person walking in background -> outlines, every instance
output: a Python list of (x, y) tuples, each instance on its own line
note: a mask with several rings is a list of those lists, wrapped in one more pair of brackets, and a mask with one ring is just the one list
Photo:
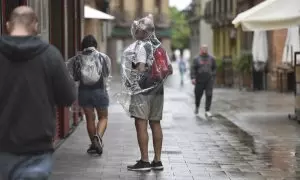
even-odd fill
[[(108, 121), (108, 116), (109, 96), (107, 90), (107, 78), (109, 77), (111, 69), (111, 61), (109, 57), (105, 54), (100, 52), (96, 49), (98, 45), (95, 37), (91, 35), (86, 35), (82, 41), (82, 52), (78, 55), (68, 60), (67, 65), (70, 72), (72, 76), (75, 81), (79, 81), (78, 95), (79, 105), (83, 108), (87, 122), (87, 129), (89, 137), (91, 144), (88, 149), (86, 153), (96, 153), (100, 155), (103, 153), (103, 141), (102, 139), (106, 130)], [(96, 116), (95, 111), (96, 109), (98, 120), (97, 125), (95, 125)]]
[(216, 73), (216, 63), (214, 57), (213, 57), (208, 53), (208, 49), (206, 45), (202, 45), (200, 49), (200, 54), (196, 57), (194, 59), (192, 63), (191, 70), (191, 78), (192, 82), (195, 86), (194, 92), (195, 94), (195, 114), (199, 114), (199, 108), (200, 104), (204, 91), (205, 91), (206, 98), (205, 107), (205, 116), (207, 117), (211, 117), (212, 115), (210, 112), (211, 104), (212, 100), (213, 90), (214, 81)]
[(36, 15), (30, 7), (22, 6), (13, 10), (7, 23), (8, 36), (2, 36), (0, 39), (0, 135), (0, 180), (44, 180), (48, 179), (52, 170), (52, 155), (54, 150), (53, 143), (56, 125), (55, 106), (71, 106), (76, 98), (75, 85), (68, 72), (62, 56), (58, 49), (37, 37), (38, 28), (38, 20)]
[(179, 69), (181, 80), (181, 85), (185, 84), (184, 83), (184, 76), (186, 72), (186, 68), (187, 69), (185, 60), (184, 60), (182, 56), (179, 60), (178, 67), (179, 65)]

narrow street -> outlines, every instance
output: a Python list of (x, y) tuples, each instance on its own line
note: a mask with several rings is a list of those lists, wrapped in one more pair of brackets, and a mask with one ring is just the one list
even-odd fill
[[(175, 73), (166, 85), (165, 98), (164, 119), (162, 123), (164, 134), (164, 142), (162, 159), (165, 169), (161, 172), (140, 173), (127, 171), (126, 166), (134, 162), (139, 158), (139, 154), (133, 120), (128, 117), (112, 94), (109, 118), (109, 125), (104, 140), (104, 154), (100, 157), (91, 157), (85, 153), (89, 143), (84, 121), (78, 128), (55, 153), (56, 158), (52, 180), (105, 180), (130, 179), (185, 180), (225, 180), (229, 179), (234, 180), (259, 180), (268, 179), (272, 180), (287, 179), (291, 180), (300, 179), (300, 153), (300, 125), (287, 119), (288, 113), (293, 111), (293, 96), (288, 94), (279, 94), (271, 92), (241, 92), (237, 90), (225, 89), (216, 89), (214, 95), (213, 112), (217, 116), (211, 120), (205, 120), (202, 106), (199, 116), (195, 117), (193, 102), (193, 90), (187, 77), (185, 87), (180, 87), (179, 75), (174, 64)], [(151, 139), (149, 140), (150, 158), (154, 156)], [(111, 87), (113, 92), (119, 86), (114, 82)]]

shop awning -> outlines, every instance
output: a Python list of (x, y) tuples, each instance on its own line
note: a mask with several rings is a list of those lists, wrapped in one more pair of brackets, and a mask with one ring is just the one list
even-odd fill
[(232, 22), (237, 28), (240, 24), (244, 31), (265, 30), (272, 30), (284, 28), (292, 27), (300, 25), (300, 0), (266, 0), (261, 3), (246, 11), (239, 14)]
[(115, 17), (100, 11), (89, 6), (84, 6), (84, 17), (87, 19), (98, 19), (107, 20), (111, 20), (115, 19)]

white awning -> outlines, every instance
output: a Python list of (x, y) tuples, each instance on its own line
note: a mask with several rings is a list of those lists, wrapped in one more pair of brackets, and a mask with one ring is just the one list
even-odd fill
[(87, 19), (98, 19), (107, 20), (111, 20), (115, 19), (115, 17), (100, 11), (96, 9), (92, 8), (89, 6), (84, 6), (84, 17)]
[(265, 1), (244, 12), (239, 14), (232, 22), (236, 27), (241, 25), (244, 31), (265, 30), (272, 30), (292, 27), (300, 25), (300, 0), (265, 0)]

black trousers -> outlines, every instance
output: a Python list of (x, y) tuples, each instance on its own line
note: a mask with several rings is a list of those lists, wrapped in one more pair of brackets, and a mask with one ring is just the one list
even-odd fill
[(212, 100), (213, 91), (214, 79), (202, 82), (197, 82), (197, 85), (196, 83), (194, 91), (195, 95), (195, 102), (196, 108), (199, 108), (204, 91), (205, 91), (206, 100), (205, 103), (205, 111), (210, 111)]

